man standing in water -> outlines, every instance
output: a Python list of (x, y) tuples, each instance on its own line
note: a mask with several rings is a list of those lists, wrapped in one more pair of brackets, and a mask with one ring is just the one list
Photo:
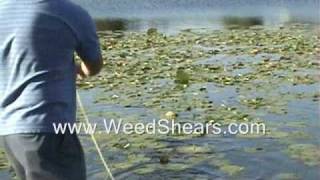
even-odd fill
[[(89, 76), (97, 74), (101, 70), (102, 62), (98, 39), (94, 23), (88, 13), (76, 5), (66, 0), (1, 0), (0, 5), (0, 125), (0, 135), (8, 158), (19, 178), (29, 180), (82, 180), (86, 179), (84, 154), (76, 134), (54, 134), (53, 123), (74, 123), (76, 119), (76, 89), (75, 82), (77, 73), (83, 76)], [(76, 65), (73, 58), (75, 51), (83, 60), (80, 65)]]

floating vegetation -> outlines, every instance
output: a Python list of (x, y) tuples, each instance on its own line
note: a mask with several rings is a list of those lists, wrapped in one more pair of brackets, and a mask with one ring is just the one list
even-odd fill
[[(98, 107), (99, 111), (89, 114), (95, 117), (122, 119), (126, 122), (136, 123), (165, 118), (176, 122), (182, 125), (186, 123), (196, 123), (211, 124), (217, 122), (224, 128), (231, 123), (267, 123), (267, 134), (257, 133), (211, 136), (204, 131), (200, 131), (188, 136), (184, 134), (153, 135), (145, 134), (117, 135), (113, 134), (103, 135), (97, 135), (98, 142), (104, 150), (114, 172), (123, 172), (127, 170), (142, 176), (164, 171), (183, 172), (201, 165), (209, 166), (214, 171), (224, 172), (228, 176), (239, 176), (247, 170), (247, 162), (232, 163), (228, 156), (221, 157), (218, 148), (227, 153), (243, 149), (246, 143), (238, 145), (235, 141), (265, 141), (293, 143), (300, 140), (308, 141), (317, 138), (308, 133), (309, 123), (315, 117), (307, 115), (305, 110), (299, 104), (300, 100), (314, 107), (319, 100), (318, 86), (320, 81), (319, 70), (319, 35), (312, 31), (310, 25), (287, 25), (280, 28), (255, 26), (263, 23), (260, 18), (246, 19), (238, 19), (230, 18), (225, 20), (225, 25), (236, 24), (240, 27), (232, 27), (228, 30), (213, 30), (207, 29), (197, 30), (189, 29), (174, 35), (166, 35), (153, 28), (144, 33), (138, 32), (113, 32), (107, 33), (101, 32), (99, 35), (103, 51), (104, 65), (102, 73), (98, 76), (77, 82), (79, 88), (85, 90), (92, 89), (96, 90), (94, 105)], [(319, 150), (316, 145), (290, 145), (286, 151), (290, 157), (302, 162), (309, 167), (319, 165)], [(269, 147), (259, 145), (244, 149), (252, 155), (268, 154)], [(279, 174), (275, 179), (294, 179), (294, 175), (288, 174)], [(301, 111), (301, 115), (292, 120), (294, 111)], [(223, 149), (228, 143), (236, 143), (230, 149)]]
[(158, 168), (154, 167), (156, 166), (152, 164), (150, 165), (148, 165), (144, 167), (134, 170), (133, 172), (137, 174), (142, 175), (149, 174), (153, 172)]
[(227, 174), (232, 176), (237, 174), (241, 172), (244, 168), (240, 166), (235, 165), (223, 164), (225, 165), (221, 165), (220, 168), (223, 172), (227, 173)]
[(6, 159), (4, 151), (1, 149), (0, 150), (0, 170), (8, 169), (9, 167), (7, 159)]
[(292, 173), (281, 173), (277, 175), (273, 178), (271, 179), (280, 180), (299, 180), (302, 178), (299, 178), (296, 174)]
[(164, 169), (171, 171), (183, 171), (191, 167), (189, 166), (191, 165), (181, 163), (178, 163), (174, 164), (169, 164), (164, 167)]
[(177, 152), (187, 154), (204, 154), (213, 153), (213, 150), (211, 148), (204, 146), (200, 146), (192, 145), (190, 146), (182, 146), (177, 148)]
[(286, 151), (289, 155), (289, 156), (293, 158), (301, 161), (307, 165), (312, 166), (319, 166), (320, 164), (320, 147), (312, 144), (292, 144), (294, 145), (289, 145), (288, 149)]
[(176, 73), (176, 81), (174, 82), (181, 84), (188, 84), (190, 79), (190, 77), (188, 73), (183, 70), (183, 68), (179, 68)]
[(246, 99), (242, 100), (241, 102), (246, 105), (250, 107), (254, 107), (252, 108), (257, 109), (262, 106), (266, 105), (263, 98), (261, 97), (255, 97), (257, 98), (249, 99), (248, 100)]
[(230, 176), (234, 176), (238, 174), (244, 170), (244, 167), (232, 164), (227, 160), (213, 160), (209, 162), (209, 164), (217, 167), (222, 171)]

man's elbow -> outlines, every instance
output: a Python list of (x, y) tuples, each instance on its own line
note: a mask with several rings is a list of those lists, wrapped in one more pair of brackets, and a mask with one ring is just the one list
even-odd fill
[(82, 63), (82, 69), (86, 77), (87, 76), (94, 76), (100, 73), (102, 69), (103, 65), (103, 61), (101, 57), (99, 60), (93, 61), (84, 61), (84, 63)]
[(93, 65), (89, 70), (87, 75), (90, 76), (94, 76), (100, 73), (102, 69), (103, 65), (103, 61), (102, 60), (98, 62), (100, 63), (98, 63)]

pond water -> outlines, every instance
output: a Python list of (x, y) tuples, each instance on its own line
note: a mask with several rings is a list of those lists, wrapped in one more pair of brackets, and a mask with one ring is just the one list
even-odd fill
[(157, 28), (163, 32), (176, 32), (182, 29), (193, 28), (211, 28), (218, 29), (235, 25), (245, 26), (252, 25), (263, 25), (282, 24), (296, 22), (306, 22), (319, 23), (319, 0), (267, 0), (263, 1), (253, 0), (235, 0), (231, 1), (223, 0), (133, 0), (79, 0), (72, 0), (79, 4), (89, 11), (97, 20), (99, 30), (124, 30), (143, 31), (151, 27)]

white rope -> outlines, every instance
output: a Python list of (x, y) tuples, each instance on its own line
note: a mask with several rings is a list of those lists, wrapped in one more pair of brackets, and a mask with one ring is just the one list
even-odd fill
[[(96, 139), (94, 135), (94, 133), (91, 133), (90, 135), (93, 142), (95, 146), (102, 163), (103, 164), (106, 171), (108, 175), (111, 179), (111, 180), (115, 180), (115, 179), (112, 174), (111, 170), (110, 170), (106, 161), (98, 144)], [(78, 92), (78, 90), (76, 93), (78, 104), (80, 108), (80, 110), (82, 113), (87, 124), (90, 124), (90, 122), (86, 112), (80, 96)]]

